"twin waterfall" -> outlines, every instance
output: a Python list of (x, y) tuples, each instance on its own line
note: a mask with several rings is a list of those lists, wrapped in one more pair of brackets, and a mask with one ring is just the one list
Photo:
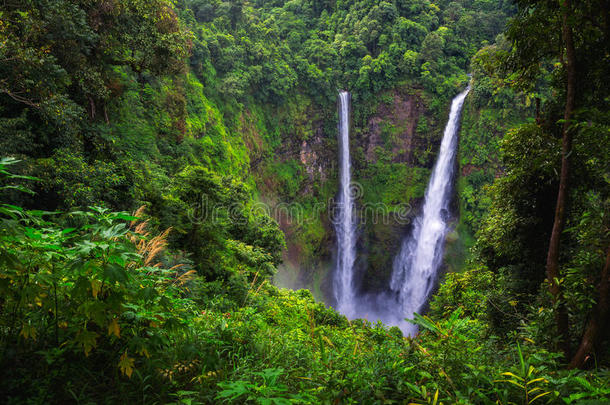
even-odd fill
[(337, 238), (337, 252), (334, 287), (337, 310), (349, 317), (355, 315), (355, 311), (354, 266), (356, 251), (356, 222), (354, 216), (354, 203), (351, 191), (351, 167), (349, 146), (350, 108), (350, 94), (342, 90), (339, 95), (339, 165), (339, 190), (336, 215), (334, 219)]
[(399, 326), (405, 334), (414, 334), (417, 330), (416, 326), (405, 321), (405, 318), (413, 318), (413, 313), (422, 311), (436, 283), (443, 256), (445, 240), (448, 228), (449, 204), (451, 197), (460, 115), (465, 98), (469, 91), (469, 87), (453, 99), (449, 117), (444, 133), (439, 154), (429, 181), (422, 211), (414, 221), (411, 234), (402, 242), (400, 250), (394, 261), (389, 291), (375, 296), (360, 296), (355, 289), (354, 268), (357, 224), (354, 217), (355, 205), (350, 189), (349, 120), (349, 93), (341, 92), (339, 96), (340, 102), (339, 143), (340, 157), (340, 186), (337, 204), (338, 215), (334, 218), (337, 237), (337, 257), (334, 278), (334, 287), (337, 310), (350, 318), (367, 318), (371, 320), (381, 320), (387, 324)]

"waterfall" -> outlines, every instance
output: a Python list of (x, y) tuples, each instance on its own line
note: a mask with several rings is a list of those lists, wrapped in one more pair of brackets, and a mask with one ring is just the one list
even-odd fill
[[(403, 240), (399, 254), (395, 257), (390, 287), (394, 291), (398, 293), (399, 310), (403, 318), (413, 318), (413, 313), (421, 311), (434, 287), (437, 277), (437, 273), (442, 261), (445, 238), (448, 227), (446, 222), (448, 218), (457, 143), (457, 136), (459, 129), (459, 120), (464, 100), (471, 87), (469, 87), (453, 99), (449, 117), (444, 133), (439, 154), (426, 191), (423, 209), (419, 216), (415, 219), (411, 235)], [(411, 334), (417, 331), (415, 325), (400, 324), (404, 331)]]
[(333, 220), (337, 238), (337, 251), (336, 266), (334, 276), (334, 288), (337, 310), (349, 317), (353, 316), (355, 312), (354, 270), (356, 235), (356, 225), (354, 215), (354, 203), (351, 191), (351, 167), (349, 145), (349, 130), (350, 94), (342, 90), (339, 94), (339, 123), (338, 127), (339, 153), (339, 189), (336, 214)]

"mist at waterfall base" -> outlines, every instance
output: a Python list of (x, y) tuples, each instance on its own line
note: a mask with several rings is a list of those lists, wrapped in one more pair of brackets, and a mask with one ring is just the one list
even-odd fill
[(437, 283), (444, 252), (445, 240), (449, 228), (447, 222), (450, 216), (449, 206), (451, 199), (455, 160), (458, 141), (459, 123), (463, 104), (471, 86), (452, 99), (450, 112), (438, 156), (427, 187), (423, 207), (420, 213), (414, 220), (410, 234), (402, 241), (400, 249), (394, 260), (391, 278), (388, 288), (385, 292), (373, 294), (358, 294), (354, 266), (356, 254), (356, 237), (357, 225), (354, 218), (355, 205), (350, 191), (349, 122), (349, 93), (341, 92), (339, 96), (340, 103), (339, 138), (340, 161), (339, 174), (340, 178), (338, 202), (339, 214), (334, 222), (337, 235), (337, 258), (333, 283), (337, 310), (351, 319), (362, 318), (374, 322), (379, 320), (387, 325), (399, 327), (405, 335), (414, 335), (417, 331), (417, 326), (405, 320), (414, 318), (414, 313), (419, 313), (424, 309), (431, 294)]

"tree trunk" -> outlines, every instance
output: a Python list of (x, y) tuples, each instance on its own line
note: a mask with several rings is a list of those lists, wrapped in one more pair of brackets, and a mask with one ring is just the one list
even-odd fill
[(90, 117), (92, 120), (95, 119), (96, 114), (96, 110), (95, 103), (92, 97), (90, 96), (88, 96), (88, 98), (90, 106)]
[(598, 289), (599, 293), (598, 300), (594, 308), (591, 316), (586, 325), (579, 347), (569, 365), (570, 368), (584, 368), (590, 364), (590, 360), (595, 354), (599, 348), (602, 340), (605, 323), (610, 315), (610, 245), (607, 251), (605, 264), (602, 273)]
[(559, 268), (560, 238), (563, 228), (565, 217), (565, 209), (568, 191), (569, 167), (572, 142), (572, 135), (570, 129), (570, 121), (575, 103), (575, 87), (576, 77), (575, 52), (572, 31), (568, 21), (571, 9), (571, 0), (564, 0), (562, 14), (562, 31), (566, 54), (565, 61), (567, 72), (567, 85), (566, 100), (564, 112), (564, 121), (562, 131), (562, 161), (559, 187), (556, 204), (554, 222), (548, 249), (546, 265), (546, 271), (549, 284), (549, 289), (554, 302), (557, 306), (556, 315), (557, 330), (560, 336), (560, 348), (568, 360), (571, 356), (569, 333), (569, 323), (567, 309), (563, 300), (561, 289), (558, 281), (560, 277)]

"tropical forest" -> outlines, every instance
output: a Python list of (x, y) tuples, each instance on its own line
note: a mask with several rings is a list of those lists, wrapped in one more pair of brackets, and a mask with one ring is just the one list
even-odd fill
[(500, 404), (610, 404), (610, 0), (1, 0), (0, 5), (0, 404), (327, 404)]

